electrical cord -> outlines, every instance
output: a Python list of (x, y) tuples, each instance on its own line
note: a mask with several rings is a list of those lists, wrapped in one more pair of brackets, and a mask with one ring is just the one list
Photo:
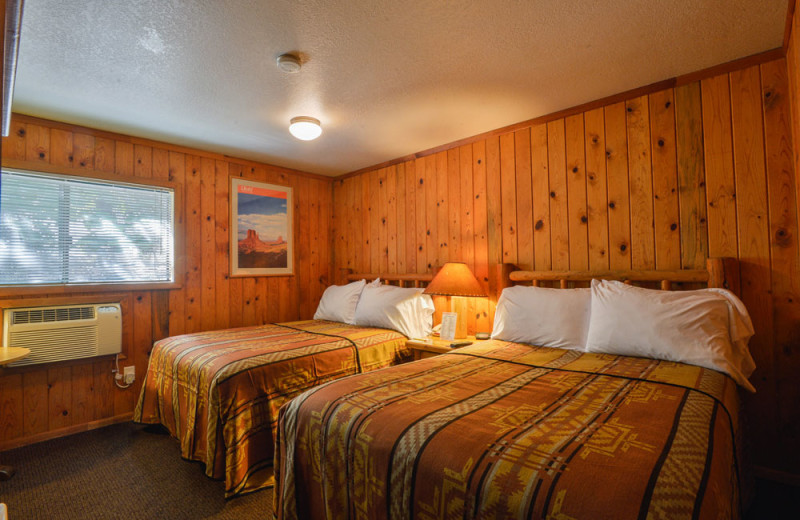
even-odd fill
[(129, 388), (133, 383), (123, 384), (119, 383), (123, 379), (119, 369), (119, 365), (118, 361), (119, 353), (115, 357), (115, 369), (111, 372), (115, 374), (114, 380), (115, 384), (118, 388), (125, 389)]

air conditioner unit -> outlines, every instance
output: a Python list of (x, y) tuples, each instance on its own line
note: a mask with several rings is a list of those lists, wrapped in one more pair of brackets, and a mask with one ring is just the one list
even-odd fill
[(23, 308), (11, 308), (3, 310), (3, 346), (28, 348), (31, 352), (29, 356), (8, 366), (20, 366), (91, 357), (95, 356), (120, 353), (122, 334), (120, 303), (103, 303), (97, 304)]

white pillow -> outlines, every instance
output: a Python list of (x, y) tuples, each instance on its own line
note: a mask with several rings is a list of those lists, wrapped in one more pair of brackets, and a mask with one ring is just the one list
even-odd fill
[(743, 302), (730, 291), (722, 288), (710, 288), (701, 290), (716, 293), (724, 297), (728, 303), (729, 319), (729, 332), (735, 351), (739, 357), (740, 364), (739, 368), (741, 372), (749, 377), (757, 367), (749, 351), (748, 344), (749, 340), (754, 334), (754, 329), (749, 315)]
[(422, 289), (412, 288), (403, 288), (387, 285), (375, 287), (370, 284), (364, 288), (356, 309), (354, 324), (362, 326), (372, 326), (395, 330), (410, 338), (422, 338), (432, 333), (432, 316), (434, 312), (434, 306), (430, 296), (422, 294)]
[(497, 305), (492, 335), (493, 339), (525, 343), (542, 346), (578, 350), (583, 350), (588, 330), (591, 305), (591, 289), (559, 289), (519, 286), (504, 288)]
[(327, 320), (353, 324), (357, 306), (359, 299), (366, 284), (364, 279), (342, 286), (338, 286), (334, 285), (327, 288), (324, 292), (314, 316), (314, 320)]
[[(629, 286), (620, 282), (593, 280), (590, 326), (586, 343), (586, 352), (593, 352), (645, 357), (687, 363), (727, 373), (741, 386), (751, 391), (756, 391), (747, 379), (755, 367), (746, 345), (749, 336), (744, 329), (750, 321), (742, 304), (740, 309), (732, 310), (741, 303), (730, 293), (724, 294), (716, 290), (684, 291), (661, 291)], [(733, 323), (730, 318), (731, 313), (739, 313), (739, 323)]]

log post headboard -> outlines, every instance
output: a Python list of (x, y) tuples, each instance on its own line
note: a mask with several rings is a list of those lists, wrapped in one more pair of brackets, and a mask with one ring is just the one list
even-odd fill
[(374, 273), (354, 273), (349, 269), (341, 269), (342, 273), (340, 279), (345, 283), (364, 279), (370, 281), (380, 277), (381, 283), (403, 287), (407, 287), (422, 288), (426, 287), (433, 277), (433, 274), (427, 273), (408, 273), (404, 274), (392, 273), (372, 274)]
[(498, 278), (505, 287), (518, 283), (530, 282), (533, 286), (539, 286), (541, 282), (558, 282), (561, 288), (567, 288), (571, 282), (588, 282), (594, 279), (618, 280), (628, 284), (637, 283), (658, 283), (662, 290), (671, 290), (676, 283), (704, 284), (708, 287), (721, 288), (727, 289), (738, 295), (740, 290), (740, 284), (738, 260), (734, 258), (709, 258), (706, 262), (706, 269), (660, 270), (610, 270), (588, 271), (509, 271), (508, 264), (498, 265)]
[(708, 287), (723, 288), (729, 290), (740, 297), (741, 291), (739, 264), (738, 259), (729, 257), (721, 257), (719, 258), (711, 258), (707, 259), (706, 263), (709, 276)]

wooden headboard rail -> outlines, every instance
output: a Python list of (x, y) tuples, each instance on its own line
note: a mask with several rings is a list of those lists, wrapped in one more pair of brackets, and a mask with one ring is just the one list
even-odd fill
[(341, 269), (344, 274), (342, 278), (348, 282), (364, 279), (369, 282), (379, 277), (384, 284), (394, 285), (402, 287), (408, 287), (421, 288), (426, 286), (433, 279), (433, 274), (429, 273), (422, 273), (418, 274), (412, 273), (408, 274), (386, 273), (381, 274), (363, 273), (354, 273), (349, 269)]
[(706, 264), (706, 269), (668, 270), (623, 270), (583, 271), (509, 271), (506, 279), (511, 282), (531, 282), (535, 287), (544, 281), (555, 281), (560, 282), (560, 288), (567, 288), (570, 282), (586, 282), (596, 278), (601, 279), (622, 281), (626, 283), (659, 283), (662, 290), (670, 290), (673, 283), (700, 283), (705, 284), (709, 287), (726, 288), (738, 295), (740, 290), (738, 259), (733, 258), (708, 258)]

